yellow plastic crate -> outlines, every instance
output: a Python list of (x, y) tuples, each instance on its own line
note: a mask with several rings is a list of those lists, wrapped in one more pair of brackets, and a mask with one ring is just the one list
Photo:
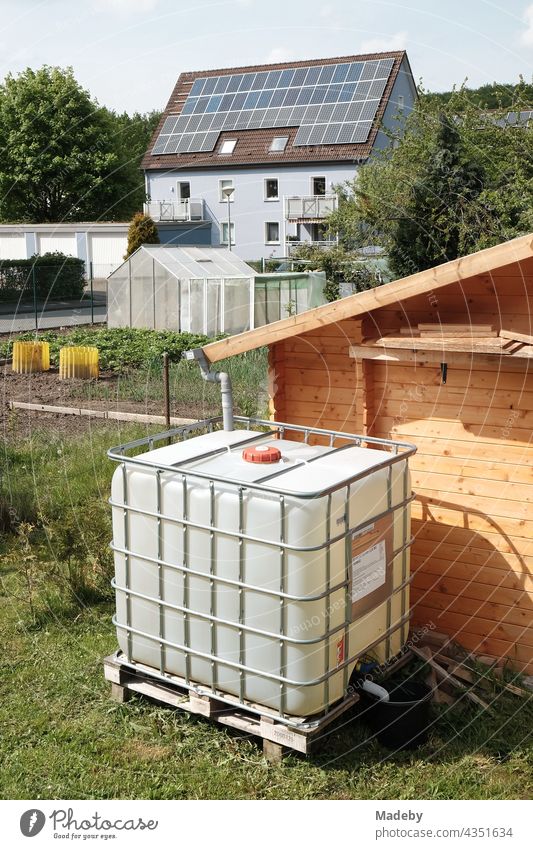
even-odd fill
[(96, 347), (87, 346), (73, 347), (68, 346), (60, 349), (59, 370), (59, 375), (60, 379), (94, 379), (99, 377), (99, 353)]
[(50, 351), (48, 342), (17, 341), (13, 343), (12, 362), (12, 371), (18, 373), (35, 373), (49, 370), (50, 366)]

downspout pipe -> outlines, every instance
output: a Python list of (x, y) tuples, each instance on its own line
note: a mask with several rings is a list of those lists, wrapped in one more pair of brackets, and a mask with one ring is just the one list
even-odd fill
[(220, 384), (221, 392), (223, 427), (225, 431), (234, 431), (233, 404), (233, 396), (231, 378), (227, 372), (211, 371), (209, 364), (202, 348), (197, 348), (183, 353), (183, 358), (189, 360), (194, 360), (198, 363), (203, 379), (208, 382), (214, 382)]

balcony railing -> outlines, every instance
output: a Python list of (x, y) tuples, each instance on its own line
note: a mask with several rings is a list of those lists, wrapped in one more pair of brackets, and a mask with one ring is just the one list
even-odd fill
[(296, 196), (285, 198), (285, 216), (287, 220), (298, 220), (323, 219), (329, 214), (337, 209), (338, 199), (336, 195)]
[(185, 199), (174, 201), (151, 201), (144, 204), (144, 210), (145, 214), (150, 216), (154, 221), (181, 221), (204, 220), (204, 203), (202, 199)]
[(323, 249), (327, 249), (334, 246), (338, 243), (335, 239), (329, 240), (319, 240), (315, 241), (311, 239), (297, 241), (288, 239), (286, 244), (287, 254), (289, 257), (293, 251), (299, 247), (312, 245), (313, 247), (317, 247)]

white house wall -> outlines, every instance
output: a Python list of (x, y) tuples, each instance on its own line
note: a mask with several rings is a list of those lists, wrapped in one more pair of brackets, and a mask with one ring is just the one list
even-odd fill
[[(325, 163), (309, 164), (294, 166), (276, 165), (247, 168), (231, 168), (221, 163), (220, 168), (192, 169), (176, 171), (155, 171), (147, 173), (148, 190), (151, 201), (161, 201), (177, 198), (177, 182), (190, 182), (191, 198), (204, 198), (205, 217), (212, 222), (212, 245), (219, 245), (222, 224), (227, 221), (228, 208), (227, 201), (220, 201), (220, 180), (232, 179), (235, 190), (230, 209), (231, 220), (235, 227), (235, 251), (243, 260), (256, 260), (262, 257), (287, 255), (283, 236), (296, 233), (296, 226), (284, 221), (284, 196), (307, 196), (313, 194), (312, 177), (326, 177), (326, 194), (330, 193), (335, 185), (356, 176), (357, 164), (344, 163), (337, 164)], [(280, 245), (274, 245), (266, 243), (266, 222), (280, 222)], [(265, 179), (278, 178), (279, 200), (265, 200)]]
[[(413, 108), (417, 95), (415, 85), (407, 60), (404, 58), (401, 65), (383, 116), (383, 126), (389, 130), (396, 132), (401, 128), (403, 120)], [(380, 130), (377, 135), (373, 150), (378, 151), (390, 145), (390, 139), (387, 133)]]

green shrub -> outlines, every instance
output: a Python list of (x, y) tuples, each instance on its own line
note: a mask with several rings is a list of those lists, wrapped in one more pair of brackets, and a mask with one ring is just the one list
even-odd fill
[(29, 259), (5, 260), (0, 261), (0, 301), (25, 301), (32, 300), (34, 296), (34, 285), (37, 299), (43, 301), (54, 299), (78, 299), (82, 298), (85, 282), (83, 260), (65, 255), (58, 251), (41, 255), (35, 255)]
[(138, 213), (133, 217), (128, 230), (128, 234), (127, 251), (123, 258), (126, 259), (130, 256), (140, 247), (144, 244), (159, 244), (160, 240), (157, 228), (152, 218), (142, 213)]

